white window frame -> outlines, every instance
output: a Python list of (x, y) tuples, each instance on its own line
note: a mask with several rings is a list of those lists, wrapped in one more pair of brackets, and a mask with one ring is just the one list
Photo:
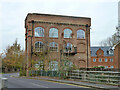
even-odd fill
[(96, 62), (96, 58), (93, 58), (93, 62)]
[[(99, 58), (99, 62), (101, 62), (102, 62), (102, 58)], [(101, 60), (101, 61), (100, 61), (100, 60)]]
[(108, 68), (108, 66), (105, 66), (105, 68)]
[(108, 62), (108, 60), (109, 59), (105, 58), (105, 62)]
[[(65, 47), (65, 52), (73, 51), (72, 50), (72, 44), (70, 43), (65, 44), (65, 45), (64, 49)], [(71, 51), (70, 49), (71, 47)]]
[(44, 37), (44, 28), (40, 27), (36, 27), (34, 30), (35, 37)]
[(49, 31), (49, 37), (52, 38), (58, 38), (58, 29), (56, 28), (50, 28)]
[(114, 68), (114, 66), (110, 66), (110, 68)]
[(77, 30), (77, 39), (85, 39), (85, 31), (81, 29), (79, 30)]
[(49, 64), (49, 69), (53, 71), (57, 71), (58, 69), (58, 61), (50, 61)]
[(51, 42), (49, 45), (49, 50), (52, 52), (58, 52), (58, 43), (55, 42)]
[(113, 58), (110, 58), (110, 62), (113, 62)]
[[(38, 52), (42, 52), (44, 50), (44, 43), (40, 41), (36, 41), (35, 44), (35, 51)], [(36, 43), (39, 43), (38, 47), (36, 47)], [(43, 45), (41, 45), (42, 43)]]
[(64, 38), (72, 38), (71, 34), (72, 36), (72, 30), (70, 29), (65, 29), (64, 32)]

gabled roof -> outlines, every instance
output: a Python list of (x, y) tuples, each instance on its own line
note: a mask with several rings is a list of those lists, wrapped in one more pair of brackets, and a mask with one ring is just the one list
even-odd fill
[(91, 47), (91, 56), (97, 56), (96, 53), (100, 48), (104, 51), (104, 56), (113, 56), (115, 54), (109, 54), (108, 51), (109, 50), (113, 47), (109, 46), (102, 47), (104, 46), (100, 46), (96, 47)]

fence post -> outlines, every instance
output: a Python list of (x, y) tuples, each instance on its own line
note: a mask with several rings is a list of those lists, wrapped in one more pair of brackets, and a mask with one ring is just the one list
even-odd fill
[(108, 76), (109, 74), (108, 79), (108, 83), (110, 83), (110, 72), (108, 72)]
[(53, 70), (52, 72), (52, 78), (53, 76)]
[(78, 71), (78, 80), (79, 78), (79, 69)]
[(83, 79), (85, 82), (86, 80), (86, 71), (82, 71), (84, 72)]
[(42, 76), (42, 71), (40, 71), (40, 76)]

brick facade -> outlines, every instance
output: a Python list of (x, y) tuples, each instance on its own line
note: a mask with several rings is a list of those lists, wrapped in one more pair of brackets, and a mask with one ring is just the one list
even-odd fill
[[(33, 50), (35, 47), (35, 42), (38, 41), (43, 41), (41, 42), (46, 43), (47, 41), (47, 45), (48, 47), (50, 42), (54, 42), (58, 43), (58, 51), (56, 52), (49, 52), (51, 53), (51, 57), (49, 58), (53, 59), (58, 60), (56, 61), (60, 62), (60, 51), (64, 45), (64, 42), (69, 43), (71, 43), (73, 47), (77, 47), (77, 52), (76, 54), (74, 48), (72, 48), (72, 50), (73, 51), (69, 52), (73, 54), (68, 56), (70, 57), (68, 59), (73, 62), (76, 66), (80, 68), (85, 67), (83, 68), (89, 67), (90, 62), (89, 62), (91, 57), (90, 54), (90, 34), (91, 18), (80, 17), (66, 16), (57, 15), (43, 14), (29, 13), (26, 18), (25, 21), (25, 27), (26, 31), (25, 38), (26, 42), (25, 40), (26, 49), (25, 47), (26, 56), (28, 56), (30, 60), (31, 58), (35, 60), (39, 58), (33, 56), (32, 54)], [(44, 28), (44, 37), (35, 37), (35, 29), (36, 27), (40, 27)], [(50, 38), (49, 36), (49, 32), (50, 28), (57, 28), (58, 30), (58, 38)], [(84, 30), (85, 34), (85, 39), (77, 39), (77, 30), (78, 30), (80, 29)], [(66, 29), (71, 29), (72, 31), (72, 38), (64, 38), (64, 30)]]
[(114, 63), (115, 67), (120, 69), (120, 43), (117, 43), (114, 48), (114, 58), (115, 62)]

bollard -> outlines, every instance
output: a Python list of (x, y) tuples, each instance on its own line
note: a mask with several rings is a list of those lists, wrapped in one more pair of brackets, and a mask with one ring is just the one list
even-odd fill
[(2, 89), (0, 90), (7, 90), (7, 83), (8, 79), (6, 78), (2, 78)]

